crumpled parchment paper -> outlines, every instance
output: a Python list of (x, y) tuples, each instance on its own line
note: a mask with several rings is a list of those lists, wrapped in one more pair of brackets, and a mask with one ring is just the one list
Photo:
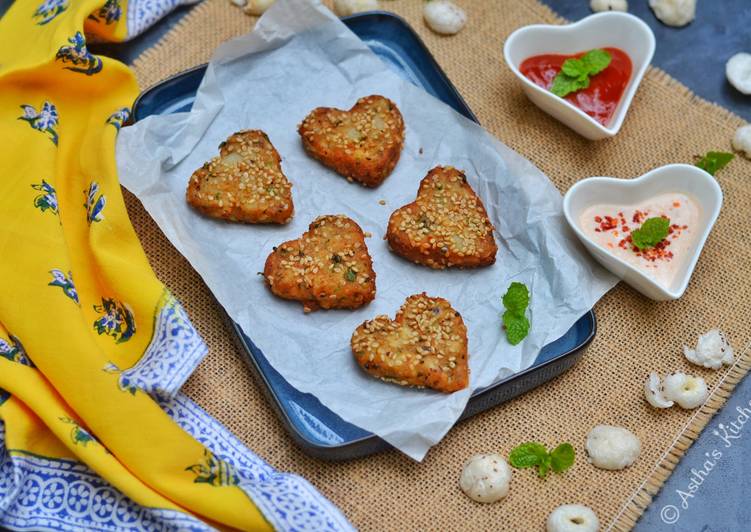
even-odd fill
[[(219, 301), (277, 369), (296, 389), (313, 394), (326, 406), (346, 420), (376, 434), (417, 461), (444, 436), (460, 416), (471, 393), (532, 364), (542, 347), (563, 335), (617, 281), (589, 258), (563, 220), (560, 193), (536, 167), (483, 130), (422, 90), (398, 77), (329, 11), (318, 3), (301, 0), (278, 0), (260, 20), (253, 32), (220, 45), (213, 56), (191, 112), (150, 117), (120, 131), (117, 146), (117, 163), (122, 183), (137, 196), (175, 247), (192, 263)], [(356, 364), (350, 349), (350, 335), (360, 323), (381, 313), (393, 316), (408, 295), (423, 292), (448, 299), (463, 317), (469, 333), (470, 388), (449, 395), (397, 386), (367, 376)], [(414, 200), (420, 179), (435, 165), (452, 165), (465, 171), (472, 187), (480, 195), (495, 226), (499, 250), (495, 266), (480, 269), (436, 271), (409, 263), (390, 252), (383, 238), (391, 211)], [(317, 215), (345, 213), (374, 236), (366, 239), (377, 276), (377, 300), (357, 311), (320, 311), (304, 315), (301, 304), (272, 297), (259, 273), (274, 245), (300, 236)], [(213, 221), (194, 212), (184, 200), (190, 174), (218, 152), (217, 145), (237, 129), (264, 129), (281, 155), (283, 170), (293, 184), (294, 219), (286, 226), (254, 226)], [(316, 106), (350, 108), (360, 96), (380, 93), (396, 102), (406, 121), (406, 143), (398, 166), (378, 189), (365, 189), (326, 169), (304, 153), (296, 129), (299, 122)], [(530, 334), (519, 346), (508, 345), (501, 327), (502, 295), (513, 280), (525, 283), (531, 291)]]

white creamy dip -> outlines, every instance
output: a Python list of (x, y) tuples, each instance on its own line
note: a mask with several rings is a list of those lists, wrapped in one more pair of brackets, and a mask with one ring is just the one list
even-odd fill
[[(670, 287), (678, 274), (692, 254), (700, 215), (700, 208), (697, 202), (687, 195), (680, 193), (669, 193), (659, 195), (640, 204), (628, 206), (612, 204), (595, 204), (584, 210), (579, 221), (581, 229), (594, 242), (609, 252), (638, 269), (665, 287)], [(631, 232), (639, 229), (644, 221), (654, 217), (667, 217), (670, 221), (670, 231), (667, 237), (655, 247), (644, 250), (637, 250), (630, 241)]]

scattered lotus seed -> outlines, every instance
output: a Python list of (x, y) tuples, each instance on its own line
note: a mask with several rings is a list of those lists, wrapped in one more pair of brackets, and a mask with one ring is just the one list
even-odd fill
[(505, 497), (509, 491), (509, 486), (512, 474), (511, 470), (503, 457), (498, 454), (478, 454), (471, 457), (465, 464), (460, 477), (460, 486), (463, 492), (470, 498), (478, 502), (487, 503), (495, 502)]
[(624, 12), (628, 11), (628, 4), (627, 0), (590, 0), (590, 7), (593, 12), (614, 11), (619, 11)]
[(684, 26), (694, 20), (696, 8), (696, 0), (649, 0), (649, 4), (657, 18), (666, 25), (677, 27)]
[(243, 11), (247, 14), (255, 16), (260, 16), (273, 4), (275, 0), (245, 0)]
[(609, 470), (618, 470), (623, 469), (633, 464), (640, 454), (641, 446), (639, 438), (631, 432), (623, 427), (607, 425), (596, 425), (589, 433), (586, 438), (585, 447), (588, 454), (588, 460), (596, 467)]
[(751, 54), (747, 53), (737, 53), (730, 58), (726, 64), (726, 76), (729, 82), (740, 92), (747, 95), (751, 95)]
[(668, 399), (665, 395), (661, 380), (658, 374), (652, 371), (644, 385), (645, 397), (649, 404), (655, 408), (664, 409), (672, 407), (674, 403), (674, 401)]
[(664, 382), (664, 389), (666, 398), (675, 402), (681, 407), (685, 409), (693, 409), (702, 405), (706, 400), (708, 396), (708, 389), (706, 383), (703, 378), (688, 375), (678, 372), (666, 376)]
[(437, 33), (447, 35), (452, 35), (458, 33), (466, 25), (467, 17), (465, 11), (449, 0), (434, 0), (425, 3), (423, 10), (423, 16), (428, 26)]
[(356, 13), (367, 11), (378, 10), (379, 6), (378, 0), (334, 0), (334, 12), (340, 17), (350, 16)]
[(684, 355), (691, 363), (716, 370), (720, 368), (723, 364), (728, 365), (732, 365), (734, 361), (734, 353), (732, 348), (723, 333), (717, 329), (713, 329), (699, 337), (696, 348), (692, 349), (686, 346), (683, 347)]
[(734, 149), (743, 153), (746, 158), (751, 159), (751, 124), (747, 124), (737, 129), (732, 141), (732, 145)]
[(593, 510), (586, 506), (578, 504), (566, 504), (558, 507), (549, 515), (546, 526), (547, 532), (597, 532), (599, 529), (599, 521)]

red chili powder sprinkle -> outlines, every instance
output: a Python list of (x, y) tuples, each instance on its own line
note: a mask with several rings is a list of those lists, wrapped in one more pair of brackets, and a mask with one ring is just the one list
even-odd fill
[[(676, 239), (689, 226), (685, 225), (671, 224), (668, 229), (669, 236), (651, 248), (641, 250), (632, 244), (631, 229), (622, 211), (618, 212), (615, 217), (607, 215), (593, 216), (597, 226), (593, 231), (598, 232), (611, 232), (615, 238), (622, 237), (617, 244), (620, 249), (629, 249), (639, 257), (642, 257), (650, 262), (668, 261), (675, 257), (673, 253), (667, 249), (672, 240)], [(641, 224), (648, 216), (648, 211), (635, 210), (631, 220), (635, 224)], [(606, 243), (607, 247), (614, 249), (613, 243)], [(680, 202), (676, 201), (674, 205), (679, 208)], [(668, 216), (660, 215), (665, 218)]]
[(607, 231), (615, 229), (618, 227), (618, 221), (614, 218), (610, 216), (604, 215), (599, 223), (601, 231)]

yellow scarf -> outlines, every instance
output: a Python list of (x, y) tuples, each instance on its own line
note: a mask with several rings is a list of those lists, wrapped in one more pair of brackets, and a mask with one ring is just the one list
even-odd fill
[[(317, 506), (328, 528), (347, 527), (346, 521), (302, 480), (277, 474), (259, 460), (254, 466), (230, 463), (192, 437), (175, 422), (195, 416), (199, 423), (215, 423), (176, 391), (207, 350), (178, 303), (154, 275), (128, 218), (115, 170), (114, 139), (138, 90), (133, 74), (122, 64), (87, 52), (84, 35), (94, 35), (102, 40), (124, 40), (126, 5), (114, 0), (17, 0), (0, 22), (0, 254), (0, 445), (4, 433), (6, 453), (0, 448), (0, 504), (0, 525), (33, 528), (57, 528), (54, 522), (23, 522), (24, 501), (34, 497), (39, 509), (53, 508), (61, 496), (68, 515), (79, 511), (81, 528), (105, 506), (123, 528), (134, 519), (166, 523), (185, 529), (199, 529), (205, 525), (260, 531), (285, 521), (268, 517), (278, 510), (258, 483), (277, 481), (277, 493), (303, 485), (303, 505)], [(49, 477), (43, 487), (2, 485), (12, 468), (43, 468)], [(99, 484), (76, 485), (76, 476), (57, 478), (54, 467), (100, 477)], [(2, 502), (3, 488), (23, 490), (12, 511)], [(235, 450), (242, 446), (225, 434), (222, 440)], [(62, 496), (49, 485), (60, 481)], [(140, 508), (135, 513), (124, 510), (135, 504)], [(212, 425), (217, 435), (225, 429)]]

